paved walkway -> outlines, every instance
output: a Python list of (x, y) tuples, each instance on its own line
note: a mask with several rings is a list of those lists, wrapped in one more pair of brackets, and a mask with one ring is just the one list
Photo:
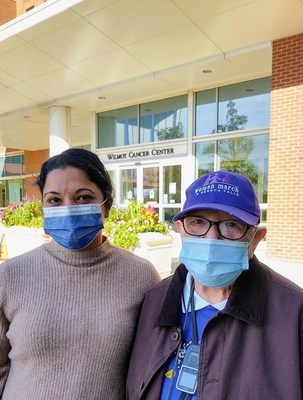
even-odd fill
[(303, 262), (288, 262), (280, 261), (268, 258), (265, 254), (266, 241), (259, 243), (255, 253), (258, 259), (277, 272), (291, 280), (303, 288)]

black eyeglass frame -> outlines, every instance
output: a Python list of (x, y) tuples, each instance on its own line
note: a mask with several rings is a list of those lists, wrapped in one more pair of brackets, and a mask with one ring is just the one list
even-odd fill
[[(257, 228), (257, 226), (255, 225), (250, 225), (242, 221), (240, 221), (236, 219), (228, 219), (220, 221), (212, 221), (204, 217), (193, 215), (186, 215), (180, 218), (184, 231), (189, 235), (195, 237), (204, 237), (209, 231), (213, 225), (215, 225), (220, 236), (225, 239), (234, 241), (242, 239), (247, 233), (250, 228)], [(241, 237), (235, 239), (227, 237), (223, 235), (222, 234), (219, 225), (223, 222), (227, 222), (229, 221), (234, 221), (241, 222), (246, 225), (246, 229), (244, 233)], [(206, 232), (202, 235), (195, 235), (188, 232), (187, 231), (185, 227), (184, 222), (185, 218), (189, 218), (188, 217), (200, 218), (205, 220), (209, 222), (209, 227)]]

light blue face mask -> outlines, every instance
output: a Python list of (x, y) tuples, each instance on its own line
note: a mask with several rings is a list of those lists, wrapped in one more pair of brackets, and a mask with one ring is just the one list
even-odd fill
[(44, 232), (49, 235), (60, 245), (71, 250), (80, 250), (86, 247), (95, 239), (97, 235), (104, 226), (103, 223), (101, 211), (101, 204), (87, 204), (83, 205), (71, 205), (67, 206), (45, 207), (43, 208), (44, 216)]
[(216, 239), (203, 239), (199, 238), (183, 237), (182, 242), (182, 247), (180, 255), (180, 261), (184, 264), (195, 280), (208, 287), (224, 287), (229, 285), (235, 281), (243, 271), (248, 270), (249, 263), (248, 252), (248, 248), (250, 243), (244, 242), (220, 240)]

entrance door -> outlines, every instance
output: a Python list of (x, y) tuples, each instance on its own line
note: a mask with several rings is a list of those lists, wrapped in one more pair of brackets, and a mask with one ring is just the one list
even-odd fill
[(14, 202), (19, 203), (21, 200), (21, 195), (22, 187), (19, 181), (14, 181), (10, 182), (9, 180), (8, 184), (9, 200), (9, 202)]
[(173, 215), (179, 211), (181, 206), (181, 176), (182, 168), (181, 164), (169, 165), (152, 164), (148, 165), (144, 165), (128, 167), (122, 167), (120, 170), (120, 204), (124, 204), (133, 199), (140, 203), (149, 204), (156, 208), (160, 219), (170, 224)]

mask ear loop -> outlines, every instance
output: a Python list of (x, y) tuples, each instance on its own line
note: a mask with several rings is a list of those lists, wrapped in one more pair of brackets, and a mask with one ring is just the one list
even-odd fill
[(108, 199), (107, 197), (104, 201), (99, 204), (100, 208)]
[(251, 244), (253, 240), (254, 239), (258, 229), (258, 227), (256, 226), (253, 227), (257, 229), (254, 230), (254, 232), (251, 238), (247, 243), (246, 241), (247, 247), (248, 249)]

